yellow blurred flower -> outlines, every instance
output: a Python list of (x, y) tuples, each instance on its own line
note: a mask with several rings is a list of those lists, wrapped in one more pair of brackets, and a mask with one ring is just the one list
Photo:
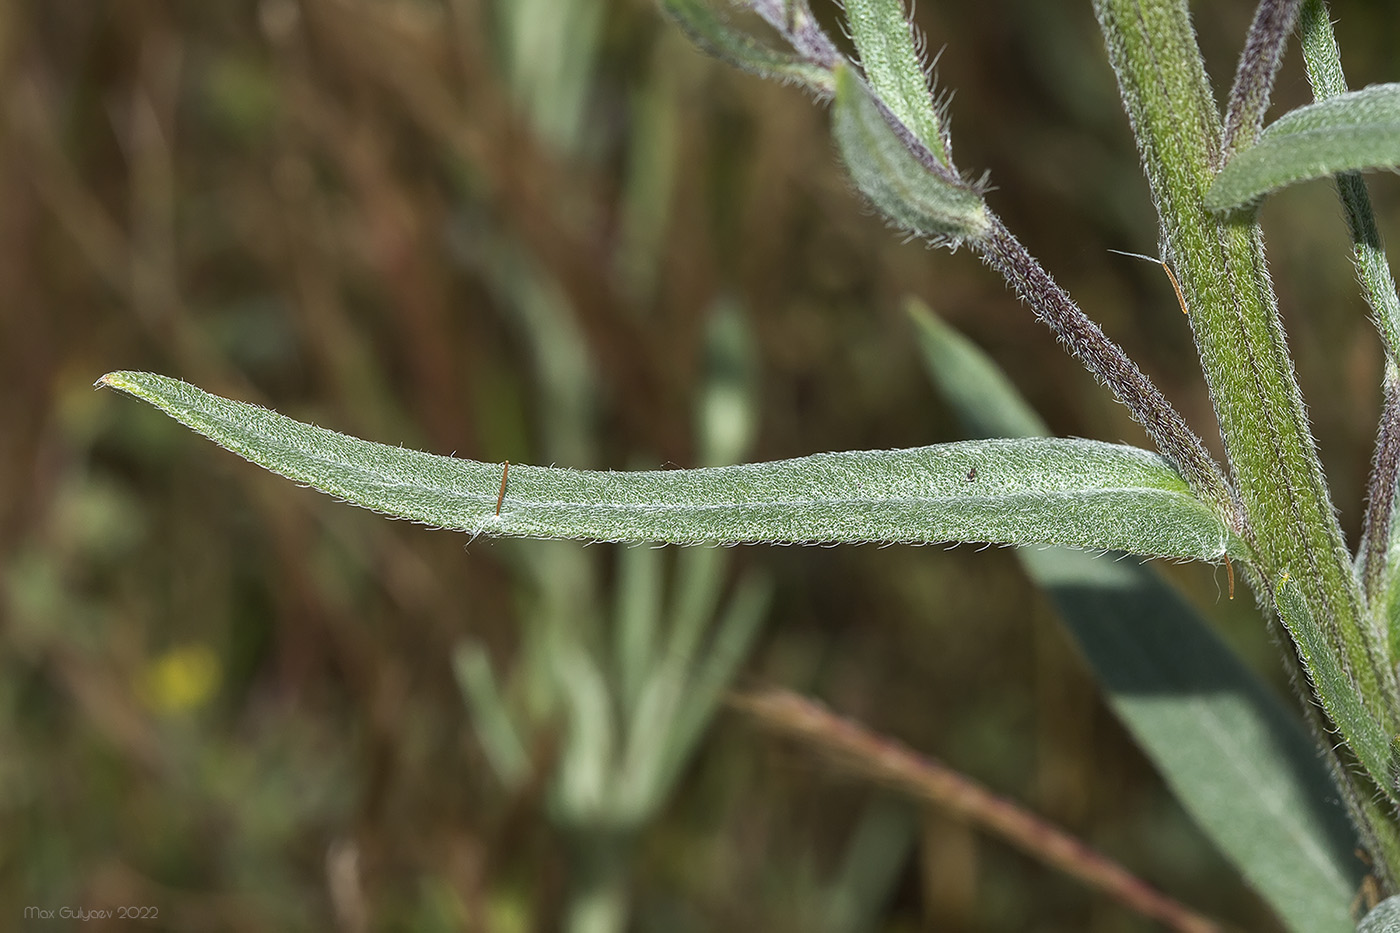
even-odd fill
[(206, 644), (194, 644), (171, 649), (153, 658), (146, 664), (139, 677), (137, 691), (145, 705), (153, 712), (170, 715), (191, 711), (204, 704), (218, 689), (221, 677), (218, 659), (214, 651)]

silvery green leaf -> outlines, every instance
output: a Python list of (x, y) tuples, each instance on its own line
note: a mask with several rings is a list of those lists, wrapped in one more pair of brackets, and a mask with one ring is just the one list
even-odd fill
[(1296, 183), (1346, 172), (1400, 165), (1400, 84), (1391, 83), (1372, 86), (1298, 108), (1281, 117), (1262, 132), (1257, 143), (1234, 156), (1218, 174), (1205, 198), (1206, 208), (1220, 213), (1252, 203), (1272, 191)]
[(1392, 897), (1383, 901), (1370, 911), (1357, 928), (1357, 933), (1400, 933), (1400, 897)]
[(882, 105), (863, 80), (849, 67), (837, 67), (832, 130), (844, 162), (862, 193), (897, 226), (919, 237), (955, 241), (980, 238), (990, 230), (990, 217), (978, 190), (943, 166), (921, 141)]
[(298, 422), (263, 408), (218, 397), (178, 380), (146, 373), (121, 372), (105, 375), (98, 383), (137, 396), (237, 454), (276, 473), (375, 511), (451, 529), (502, 536), (680, 543), (809, 542), (983, 542), (1005, 544), (1050, 544), (1210, 561), (1243, 547), (1161, 457), (1138, 448), (1079, 439), (1036, 438), (971, 441), (912, 449), (817, 454), (790, 460), (705, 469), (619, 472), (513, 465), (482, 463), (369, 442)]
[(862, 66), (872, 89), (884, 102), (895, 116), (945, 165), (951, 164), (938, 113), (933, 102), (928, 77), (920, 61), (911, 24), (906, 18), (902, 0), (845, 0), (846, 15)]

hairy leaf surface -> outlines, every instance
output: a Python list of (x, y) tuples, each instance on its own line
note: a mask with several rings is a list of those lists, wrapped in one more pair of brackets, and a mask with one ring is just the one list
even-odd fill
[(243, 457), (281, 475), (373, 510), (454, 530), (496, 535), (643, 542), (984, 542), (1004, 544), (1053, 544), (1211, 561), (1240, 545), (1163, 459), (1152, 453), (1127, 446), (1077, 439), (1036, 438), (971, 441), (912, 449), (819, 454), (785, 461), (691, 470), (604, 472), (518, 465), (504, 466), (430, 454), (369, 442), (292, 420), (263, 408), (218, 397), (181, 381), (152, 374), (123, 372), (106, 375), (98, 383), (131, 393)]
[(1243, 207), (1272, 191), (1296, 183), (1340, 173), (1400, 165), (1400, 83), (1374, 85), (1290, 111), (1264, 130), (1256, 145), (1237, 154), (1222, 168), (1205, 197), (1206, 208), (1219, 212)]
[(828, 96), (834, 92), (833, 78), (830, 71), (799, 56), (773, 49), (751, 36), (729, 25), (714, 8), (702, 0), (660, 0), (661, 7), (697, 46), (726, 63), (764, 78), (797, 83), (822, 96)]
[(931, 95), (928, 78), (920, 62), (911, 23), (907, 20), (902, 0), (846, 0), (846, 14), (864, 71), (874, 91), (886, 104), (898, 119), (926, 145), (945, 166), (950, 162), (938, 114)]
[[(991, 222), (980, 194), (945, 167), (906, 127), (907, 138), (902, 138), (886, 117), (886, 108), (851, 67), (839, 67), (836, 72), (836, 91), (832, 116), (832, 132), (853, 179), (870, 202), (902, 229), (925, 238), (976, 239), (988, 233)], [(911, 149), (924, 149), (926, 161), (921, 161)]]

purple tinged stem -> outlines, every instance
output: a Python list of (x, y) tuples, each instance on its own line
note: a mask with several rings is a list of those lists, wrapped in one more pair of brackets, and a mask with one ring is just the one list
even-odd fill
[(1400, 373), (1394, 365), (1387, 365), (1384, 389), (1384, 404), (1368, 487), (1367, 506), (1361, 544), (1362, 580), (1365, 591), (1373, 604), (1381, 598), (1394, 510), (1397, 479), (1400, 475)]
[(1236, 534), (1245, 531), (1242, 513), (1222, 470), (1180, 414), (1127, 355), (1076, 303), (996, 217), (991, 215), (988, 236), (968, 243), (980, 252), (985, 262), (999, 272), (1036, 315), (1095, 377), (1110, 388), (1152, 438), (1160, 453), (1172, 463), (1199, 498), (1211, 505)]
[(845, 61), (844, 56), (817, 23), (805, 0), (746, 0), (745, 4), (767, 22), (789, 42), (797, 53), (814, 64), (830, 69)]
[(1236, 152), (1253, 147), (1263, 127), (1263, 117), (1269, 103), (1272, 89), (1286, 43), (1299, 13), (1302, 0), (1261, 0), (1249, 30), (1239, 62), (1229, 100), (1223, 131), (1222, 159), (1226, 161)]

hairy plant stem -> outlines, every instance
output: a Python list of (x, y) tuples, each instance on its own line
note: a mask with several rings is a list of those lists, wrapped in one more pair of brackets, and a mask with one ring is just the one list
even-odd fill
[(790, 43), (798, 54), (813, 64), (830, 69), (845, 61), (845, 57), (820, 27), (805, 0), (747, 0), (744, 4), (751, 8)]
[[(1366, 605), (1339, 527), (1304, 410), (1264, 258), (1262, 235), (1252, 216), (1239, 213), (1220, 220), (1206, 211), (1202, 202), (1221, 160), (1222, 126), (1183, 0), (1095, 0), (1095, 7), (1160, 216), (1169, 257), (1175, 263), (1189, 310), (1192, 328), (1257, 557), (1266, 608), (1272, 611), (1272, 588), (1286, 573), (1295, 581), (1369, 713), (1390, 735), (1398, 731), (1393, 704), (1395, 681), (1382, 646), (1374, 645), (1366, 619)], [(1344, 768), (1333, 767), (1368, 844), (1394, 835), (1392, 827), (1368, 827), (1365, 821), (1392, 818), (1362, 804), (1379, 787), (1394, 794), (1388, 775), (1371, 775), (1374, 785)], [(1399, 853), (1377, 853), (1388, 861)]]
[(1360, 552), (1360, 573), (1369, 605), (1374, 638), (1389, 646), (1392, 658), (1397, 650), (1393, 633), (1389, 629), (1384, 604), (1388, 571), (1387, 562), (1394, 516), (1397, 481), (1400, 477), (1400, 370), (1393, 361), (1387, 360), (1383, 385), (1383, 407), (1368, 486), (1367, 505)]
[(1125, 404), (1153, 440), (1161, 454), (1169, 460), (1201, 499), (1211, 505), (1227, 525), (1243, 536), (1242, 517), (1223, 472), (1183, 418), (1118, 345), (1111, 341), (995, 216), (991, 215), (991, 232), (971, 244), (1030, 306), (1038, 319), (1045, 323), (1079, 360)]
[(1261, 0), (1247, 36), (1230, 95), (1223, 133), (1222, 152), (1226, 161), (1236, 152), (1251, 147), (1257, 140), (1263, 125), (1263, 118), (1288, 36), (1291, 32), (1299, 10), (1300, 0)]

